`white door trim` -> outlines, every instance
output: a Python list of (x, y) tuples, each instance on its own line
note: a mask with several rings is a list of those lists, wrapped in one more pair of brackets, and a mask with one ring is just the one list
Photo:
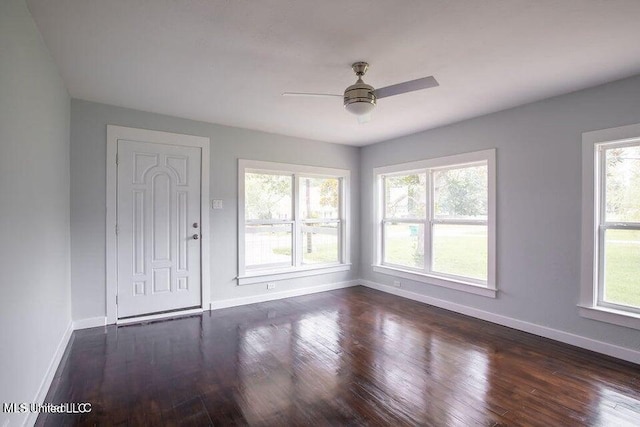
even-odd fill
[(210, 300), (210, 235), (208, 202), (209, 198), (210, 174), (210, 138), (179, 134), (111, 125), (107, 125), (106, 192), (106, 304), (107, 324), (113, 324), (117, 322), (117, 307), (116, 303), (117, 285), (117, 242), (116, 231), (117, 169), (116, 165), (117, 143), (119, 139), (164, 144), (198, 147), (202, 149), (201, 189), (201, 308), (206, 310)]

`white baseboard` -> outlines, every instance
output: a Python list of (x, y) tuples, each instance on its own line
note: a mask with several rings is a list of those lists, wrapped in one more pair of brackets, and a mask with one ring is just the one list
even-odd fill
[(73, 321), (73, 330), (85, 329), (94, 327), (105, 326), (106, 324), (106, 317), (94, 317), (92, 318), (81, 319)]
[(416, 301), (424, 303), (469, 316), (540, 336), (603, 354), (638, 364), (640, 364), (640, 351), (635, 350), (606, 343), (567, 332), (496, 314), (451, 302), (435, 298), (398, 288), (366, 280), (360, 280), (360, 284), (367, 287)]
[[(60, 340), (55, 352), (33, 401), (35, 403), (42, 404), (49, 390), (55, 375), (71, 337), (73, 330), (73, 322), (69, 322), (68, 326)], [(29, 412), (23, 425), (28, 426), (33, 426), (37, 420), (38, 412)]]
[(316, 293), (339, 289), (360, 285), (360, 281), (356, 280), (351, 281), (347, 281), (328, 284), (284, 291), (280, 292), (263, 294), (254, 296), (229, 299), (214, 301), (211, 302), (211, 310), (221, 309), (263, 302)]
[[(360, 280), (347, 281), (308, 287), (279, 292), (270, 293), (253, 296), (221, 300), (215, 301), (211, 301), (210, 306), (211, 310), (226, 308), (281, 299), (298, 296), (333, 290), (356, 286), (360, 284)], [(95, 318), (80, 319), (73, 322), (73, 330), (83, 329), (107, 325), (107, 317), (93, 317)], [(158, 318), (165, 317), (177, 316), (190, 313), (184, 313), (176, 312), (157, 316)], [(140, 318), (116, 322), (119, 324), (141, 322)], [(149, 316), (141, 320), (149, 320), (154, 316)], [(193, 310), (194, 313), (203, 309)]]

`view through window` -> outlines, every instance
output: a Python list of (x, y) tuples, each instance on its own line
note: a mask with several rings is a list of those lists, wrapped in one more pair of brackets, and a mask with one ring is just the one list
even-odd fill
[(379, 265), (481, 285), (487, 285), (489, 278), (490, 252), (489, 237), (491, 232), (489, 217), (489, 160), (482, 154), (471, 153), (470, 158), (479, 160), (461, 163), (459, 157), (439, 159), (425, 161), (425, 167), (417, 168), (418, 164), (414, 163), (407, 167), (387, 167), (385, 171), (377, 174), (380, 187), (381, 215), (378, 234), (380, 260)]
[(345, 232), (344, 228), (345, 204), (345, 181), (349, 171), (259, 162), (243, 161), (249, 164), (241, 169), (241, 178), (244, 201), (239, 208), (244, 223), (241, 237), (244, 249), (241, 258), (241, 268), (244, 273), (255, 273), (304, 269), (334, 265), (345, 264)]
[(602, 192), (598, 208), (600, 212), (598, 255), (600, 267), (598, 282), (598, 297), (600, 305), (640, 312), (640, 142), (616, 144), (603, 144), (600, 148), (600, 162), (601, 166), (600, 187)]

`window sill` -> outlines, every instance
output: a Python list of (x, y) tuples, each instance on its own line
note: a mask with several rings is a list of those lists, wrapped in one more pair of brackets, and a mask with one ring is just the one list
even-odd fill
[(284, 270), (280, 270), (264, 271), (246, 274), (242, 276), (237, 277), (238, 285), (244, 285), (289, 279), (324, 274), (346, 271), (351, 270), (351, 263), (346, 264), (338, 264), (319, 266), (313, 266)]
[(580, 316), (594, 320), (618, 325), (634, 329), (640, 329), (640, 314), (633, 313), (614, 309), (597, 306), (578, 305)]
[(429, 275), (387, 266), (376, 265), (372, 265), (373, 271), (379, 273), (408, 279), (419, 282), (461, 291), (491, 298), (496, 298), (497, 294), (497, 290), (480, 285), (468, 282), (454, 280), (434, 275)]

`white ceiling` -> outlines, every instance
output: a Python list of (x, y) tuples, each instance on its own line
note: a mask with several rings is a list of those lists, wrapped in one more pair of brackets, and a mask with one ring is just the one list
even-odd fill
[[(640, 1), (636, 0), (414, 0), (41, 0), (28, 0), (32, 14), (59, 68), (72, 97), (187, 118), (343, 144), (364, 145), (404, 135), (640, 73)], [(372, 121), (361, 126), (342, 106), (339, 98), (292, 98), (280, 96), (285, 91), (340, 93), (356, 80), (349, 65), (363, 59), (371, 64), (365, 80), (376, 88), (433, 74), (440, 83), (439, 87), (380, 100)]]

